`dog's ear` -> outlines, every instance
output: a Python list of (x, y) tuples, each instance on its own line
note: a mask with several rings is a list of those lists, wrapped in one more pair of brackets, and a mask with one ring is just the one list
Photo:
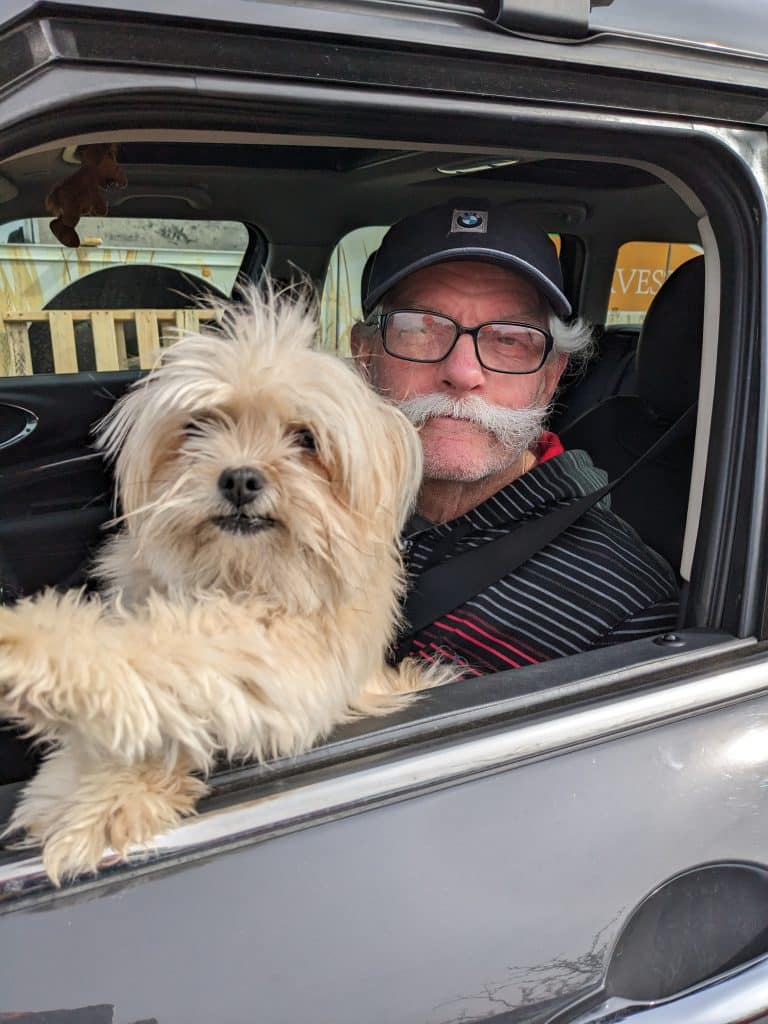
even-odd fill
[(95, 443), (104, 453), (107, 460), (114, 464), (116, 486), (115, 505), (121, 505), (124, 512), (129, 513), (146, 503), (158, 460), (169, 456), (172, 452), (166, 429), (163, 396), (157, 386), (156, 370), (139, 382), (115, 403), (112, 409), (96, 426)]
[(384, 433), (389, 442), (389, 452), (381, 451), (379, 471), (384, 475), (382, 502), (382, 508), (393, 516), (392, 529), (399, 536), (413, 510), (422, 478), (423, 463), (422, 446), (417, 431), (404, 415), (394, 406), (382, 400), (381, 412), (385, 426)]

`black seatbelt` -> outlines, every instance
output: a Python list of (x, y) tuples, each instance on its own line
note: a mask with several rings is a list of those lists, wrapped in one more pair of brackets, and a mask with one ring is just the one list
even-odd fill
[(406, 599), (403, 611), (406, 633), (401, 633), (398, 643), (397, 658), (403, 657), (408, 652), (411, 638), (426, 626), (459, 607), (493, 583), (508, 575), (549, 544), (646, 461), (666, 448), (686, 432), (695, 419), (697, 403), (693, 403), (664, 434), (618, 477), (598, 490), (576, 499), (566, 506), (556, 508), (538, 518), (519, 522), (513, 530), (496, 540), (461, 553), (427, 570), (418, 576)]

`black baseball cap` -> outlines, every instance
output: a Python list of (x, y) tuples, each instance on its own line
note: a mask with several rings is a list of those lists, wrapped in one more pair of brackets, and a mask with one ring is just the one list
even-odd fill
[(567, 317), (572, 313), (571, 306), (563, 291), (562, 271), (554, 244), (541, 228), (521, 218), (518, 212), (507, 205), (495, 205), (483, 199), (458, 199), (453, 202), (437, 206), (406, 216), (389, 229), (364, 277), (363, 294), (363, 311), (366, 318), (383, 296), (400, 281), (417, 270), (449, 260), (476, 260), (488, 262), (514, 271), (529, 280), (545, 298), (558, 316)]

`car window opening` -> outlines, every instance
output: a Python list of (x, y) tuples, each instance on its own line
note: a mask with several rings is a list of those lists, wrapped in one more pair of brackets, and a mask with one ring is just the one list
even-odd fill
[[(360, 280), (394, 218), (458, 189), (443, 169), (466, 160), (448, 152), (425, 168), (421, 153), (401, 152), (398, 161), (420, 167), (422, 196), (403, 188), (400, 212), (384, 173), (377, 188), (354, 190), (354, 173), (381, 158), (380, 151), (333, 151), (328, 147), (282, 147), (133, 142), (120, 147), (129, 190), (104, 217), (85, 217), (80, 222), (81, 247), (70, 251), (53, 239), (40, 205), (41, 187), (25, 185), (26, 157), (10, 163), (6, 174), (20, 185), (18, 197), (0, 208), (0, 314), (5, 335), (0, 376), (23, 405), (25, 383), (83, 401), (83, 417), (62, 455), (70, 460), (86, 453), (91, 422), (151, 363), (156, 347), (172, 340), (176, 330), (214, 319), (214, 306), (206, 307), (205, 294), (228, 298), (248, 258), (254, 225), (266, 241), (269, 272), (277, 280), (289, 280), (296, 267), (322, 284), (322, 345), (347, 356), (352, 326), (363, 319)], [(641, 455), (695, 401), (698, 376), (694, 361), (703, 303), (703, 273), (673, 296), (669, 289), (679, 265), (703, 265), (695, 218), (671, 189), (629, 167), (596, 179), (588, 161), (532, 160), (519, 164), (499, 160), (470, 167), (471, 190), (523, 206), (532, 188), (551, 197), (543, 212), (530, 206), (558, 249), (567, 293), (597, 332), (592, 357), (561, 382), (549, 426), (568, 449), (584, 448), (613, 479)], [(77, 584), (111, 511), (110, 480), (96, 464), (73, 476), (46, 469), (51, 504), (29, 537), (17, 524), (30, 513), (38, 496), (14, 486), (12, 469), (0, 542), (10, 595), (35, 592), (43, 586)], [(612, 508), (679, 571), (693, 453), (693, 432), (682, 445), (639, 472), (611, 497)], [(304, 212), (287, 183), (313, 178), (329, 200), (314, 229), (302, 238)], [(213, 197), (202, 218), (180, 216), (198, 201), (181, 180), (197, 162), (198, 176)], [(41, 179), (51, 186), (72, 161), (72, 148), (46, 153)], [(571, 211), (577, 195), (589, 187), (593, 213), (574, 225)], [(286, 176), (273, 195), (245, 186), (250, 177), (274, 180), (275, 167)], [(546, 595), (532, 583), (529, 608), (546, 630)], [(534, 664), (537, 658), (517, 655), (489, 661), (487, 671)], [(690, 352), (670, 348), (673, 325), (685, 324)], [(103, 380), (107, 399), (94, 400), (90, 379), (101, 373), (123, 376)], [(444, 641), (432, 634), (423, 640), (439, 657)], [(59, 453), (40, 451), (46, 466), (56, 464)], [(570, 640), (565, 629), (558, 654), (567, 656)], [(641, 208), (622, 199), (622, 190), (645, 203)], [(179, 183), (154, 187), (153, 177)], [(249, 266), (250, 277), (257, 278), (263, 266)], [(679, 385), (679, 373), (687, 374), (686, 390)], [(647, 341), (638, 358), (638, 338)]]

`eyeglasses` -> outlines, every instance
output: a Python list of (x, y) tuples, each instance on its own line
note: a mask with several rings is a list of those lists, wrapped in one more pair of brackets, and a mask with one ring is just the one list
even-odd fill
[(542, 367), (553, 347), (553, 338), (549, 332), (529, 324), (503, 321), (488, 321), (470, 329), (445, 315), (425, 310), (395, 310), (369, 318), (368, 325), (379, 327), (385, 351), (393, 357), (418, 363), (437, 363), (447, 358), (461, 335), (466, 334), (472, 336), (478, 361), (485, 370), (510, 374), (527, 374), (536, 372)]

